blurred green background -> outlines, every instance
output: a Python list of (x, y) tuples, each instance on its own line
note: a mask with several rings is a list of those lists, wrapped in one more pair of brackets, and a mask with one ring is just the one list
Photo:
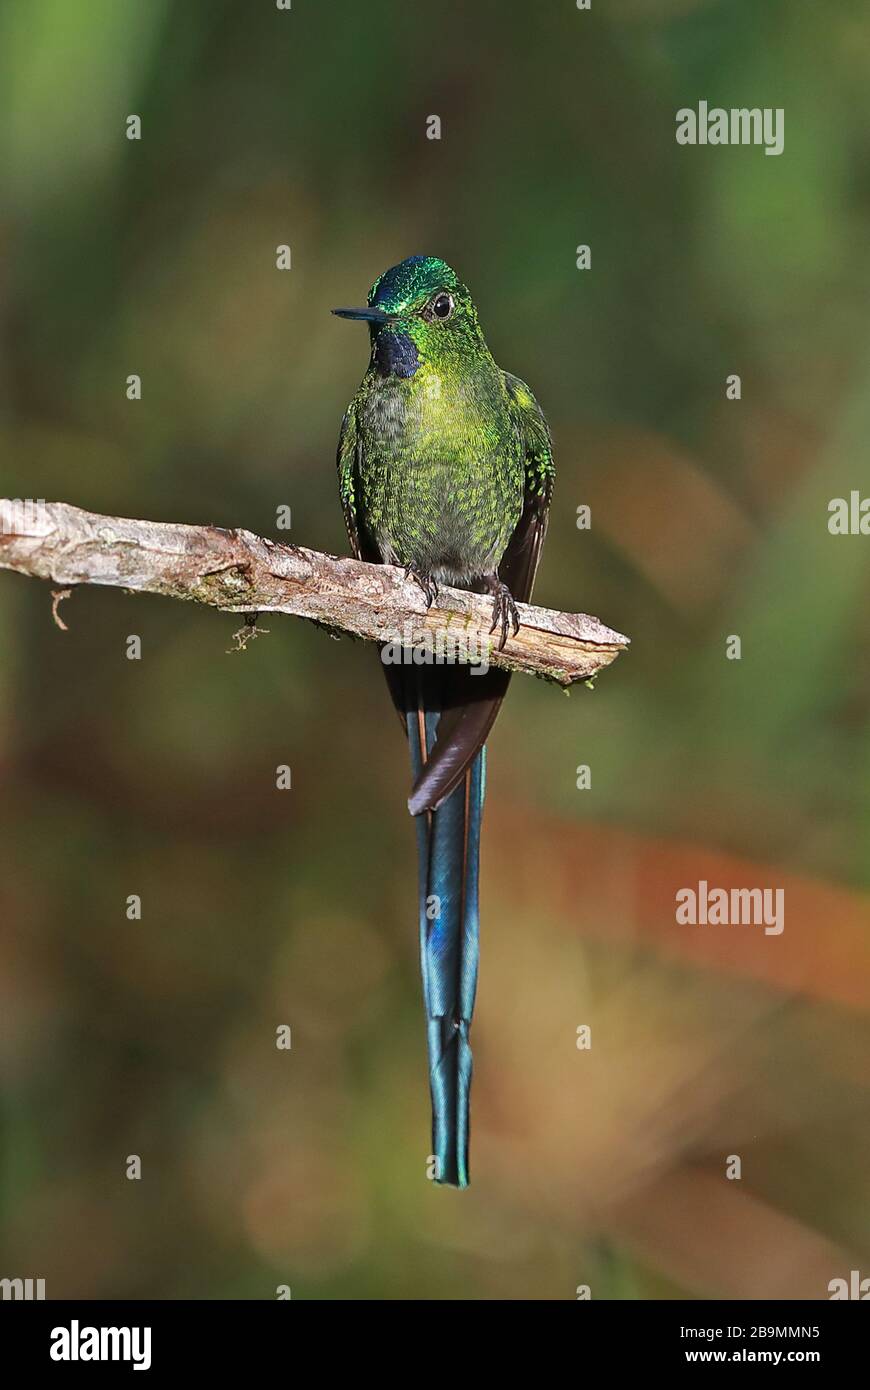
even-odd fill
[[(340, 418), (367, 362), (366, 332), (330, 317), (332, 305), (359, 302), (382, 269), (419, 251), (445, 256), (472, 287), (495, 359), (530, 382), (552, 423), (559, 476), (538, 601), (598, 615), (634, 642), (590, 694), (516, 678), (492, 739), (482, 870), (483, 946), (476, 1024), (471, 1190), (461, 1195), (427, 1183), (428, 1105), (406, 755), (373, 652), (284, 618), (242, 655), (227, 655), (238, 618), (114, 591), (80, 590), (63, 607), (68, 633), (53, 626), (47, 586), (0, 574), (0, 984), (2, 1111), (0, 1275), (46, 1277), (48, 1297), (270, 1297), (285, 1283), (297, 1298), (571, 1298), (586, 1283), (595, 1298), (826, 1297), (829, 1279), (870, 1270), (869, 539), (828, 534), (828, 500), (869, 484), (870, 11), (862, 0), (595, 0), (595, 5), (299, 0), (284, 14), (269, 0), (1, 0), (0, 15), (0, 495), (65, 500), (100, 512), (275, 531), (276, 508), (292, 507), (293, 541), (346, 552), (333, 460)], [(675, 145), (675, 111), (699, 102), (785, 108), (785, 152)], [(674, 892), (704, 877), (713, 885), (785, 888), (785, 930), (675, 926)], [(292, 765), (293, 791), (274, 789), (279, 763)], [(142, 401), (125, 399), (127, 374), (142, 375)], [(730, 372), (742, 375), (742, 401), (724, 398)], [(142, 116), (142, 141), (124, 138), (128, 114)], [(577, 244), (592, 245), (592, 269), (575, 269)], [(280, 243), (292, 246), (292, 271), (274, 268)], [(728, 635), (742, 637), (742, 661), (725, 660)], [(143, 660), (125, 659), (130, 633), (142, 636)], [(274, 1047), (280, 1023), (292, 1026), (292, 1051)], [(424, 137), (431, 113), (443, 119), (441, 142)], [(592, 1026), (591, 1051), (574, 1046), (578, 1025)], [(142, 1155), (142, 1181), (124, 1177), (132, 1153)], [(143, 898), (141, 923), (124, 915), (132, 893)], [(577, 765), (591, 766), (592, 789), (576, 790)], [(592, 506), (592, 531), (575, 527), (579, 505)]]

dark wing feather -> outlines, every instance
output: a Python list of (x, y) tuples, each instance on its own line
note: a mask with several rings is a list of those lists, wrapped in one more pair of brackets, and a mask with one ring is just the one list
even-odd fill
[(520, 379), (505, 373), (505, 383), (518, 417), (526, 448), (526, 483), (523, 513), (506, 549), (499, 571), (500, 577), (508, 586), (515, 599), (526, 603), (530, 602), (547, 528), (555, 472), (550, 434), (546, 421), (530, 390)]

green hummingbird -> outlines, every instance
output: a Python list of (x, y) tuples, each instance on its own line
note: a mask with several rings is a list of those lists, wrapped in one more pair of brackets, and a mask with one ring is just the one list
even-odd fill
[[(333, 310), (339, 316), (369, 323), (372, 359), (344, 418), (337, 452), (340, 492), (351, 547), (361, 560), (400, 566), (419, 583), (430, 607), (443, 583), (493, 596), (492, 628), (501, 648), (520, 627), (516, 601), (529, 602), (547, 526), (554, 472), (550, 434), (542, 412), (525, 382), (497, 367), (485, 341), (471, 294), (447, 263), (434, 256), (412, 256), (383, 273), (371, 287), (366, 308)], [(485, 786), (485, 742), (509, 683), (508, 673), (492, 667), (480, 675), (467, 665), (384, 665), (390, 691), (409, 738), (414, 779), (408, 805), (416, 819), (419, 878), (419, 930), (432, 1097), (434, 1180), (464, 1188), (469, 1182), (469, 1100), (472, 1064), (469, 1036), (476, 987), (479, 947), (478, 875), (480, 830)]]

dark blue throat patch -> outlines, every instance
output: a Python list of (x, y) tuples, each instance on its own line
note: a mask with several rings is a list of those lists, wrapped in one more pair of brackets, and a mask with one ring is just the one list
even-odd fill
[(392, 329), (382, 329), (378, 332), (375, 342), (375, 360), (380, 371), (385, 375), (395, 375), (401, 378), (411, 378), (416, 372), (420, 364), (417, 350), (413, 341), (409, 335)]

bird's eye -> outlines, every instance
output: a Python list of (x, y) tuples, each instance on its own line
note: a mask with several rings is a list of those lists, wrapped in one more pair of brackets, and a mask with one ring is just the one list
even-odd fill
[(452, 296), (446, 292), (440, 292), (434, 299), (431, 304), (431, 312), (434, 317), (442, 321), (448, 319), (454, 311), (454, 301)]

